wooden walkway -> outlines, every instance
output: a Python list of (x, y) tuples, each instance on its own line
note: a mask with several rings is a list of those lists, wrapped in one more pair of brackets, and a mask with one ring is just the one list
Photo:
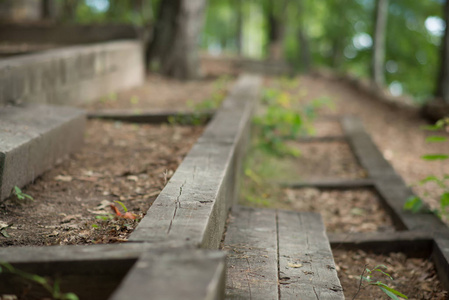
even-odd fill
[(243, 207), (236, 207), (233, 212), (233, 216), (229, 225), (225, 241), (225, 250), (229, 250), (226, 293), (226, 299), (344, 299), (342, 289), (337, 274), (331, 250), (320, 215), (315, 213), (300, 213)]

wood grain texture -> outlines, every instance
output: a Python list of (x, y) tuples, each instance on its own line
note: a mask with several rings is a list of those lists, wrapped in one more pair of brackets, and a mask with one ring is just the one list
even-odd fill
[(202, 136), (191, 150), (159, 196), (155, 201), (145, 217), (131, 235), (130, 240), (137, 242), (162, 243), (173, 242), (213, 249), (218, 248), (229, 208), (235, 200), (236, 190), (236, 174), (243, 152), (251, 117), (261, 82), (259, 77), (246, 75), (240, 78), (211, 121)]
[(228, 226), (228, 230), (225, 241), (225, 250), (229, 251), (226, 290), (226, 299), (278, 299), (278, 276), (277, 253), (276, 212), (272, 210), (264, 210), (241, 207), (234, 210), (231, 222)]
[(222, 299), (224, 293), (225, 271), (225, 254), (217, 251), (195, 250), (178, 249), (164, 253), (153, 253), (149, 252), (142, 255), (131, 271), (127, 275), (119, 287), (114, 293), (110, 300), (146, 299), (169, 300), (188, 299), (195, 300), (209, 300)]
[(283, 211), (278, 211), (279, 265), (280, 289), (280, 299), (330, 299), (344, 299), (342, 288), (338, 278), (330, 246), (325, 231), (324, 225), (319, 214), (313, 213), (299, 213)]

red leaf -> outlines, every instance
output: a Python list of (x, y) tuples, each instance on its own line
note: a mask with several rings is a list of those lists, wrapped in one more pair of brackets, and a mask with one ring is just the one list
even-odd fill
[(122, 215), (118, 209), (114, 204), (110, 204), (110, 207), (114, 213), (118, 216), (122, 216)]

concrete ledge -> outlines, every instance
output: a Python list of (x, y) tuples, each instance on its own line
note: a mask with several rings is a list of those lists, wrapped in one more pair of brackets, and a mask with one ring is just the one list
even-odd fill
[(137, 41), (121, 41), (85, 46), (76, 46), (45, 51), (40, 53), (0, 60), (0, 102), (0, 106), (25, 102), (38, 103), (46, 103), (72, 105), (76, 103), (88, 102), (105, 94), (118, 91), (142, 84), (144, 77), (144, 67), (141, 43)]
[(259, 77), (249, 76), (243, 76), (238, 81), (206, 129), (202, 136), (186, 157), (164, 189), (155, 201), (145, 217), (131, 235), (130, 241), (134, 241), (163, 244), (168, 243), (178, 243), (182, 245), (191, 245), (214, 249), (218, 248), (229, 209), (236, 199), (238, 187), (238, 178), (249, 134), (251, 118), (261, 81)]
[(70, 153), (79, 149), (83, 141), (85, 122), (85, 113), (81, 110), (72, 108), (41, 105), (26, 105), (17, 107), (5, 107), (0, 109), (0, 200), (7, 198), (14, 186), (22, 187), (50, 168)]

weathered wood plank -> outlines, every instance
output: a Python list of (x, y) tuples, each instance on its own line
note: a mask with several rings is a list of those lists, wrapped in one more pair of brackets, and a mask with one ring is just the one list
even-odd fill
[(260, 85), (260, 78), (248, 75), (240, 78), (206, 129), (204, 133), (186, 157), (162, 192), (155, 201), (145, 217), (131, 235), (130, 240), (139, 242), (160, 243), (176, 241), (185, 245), (189, 244), (206, 248), (218, 248), (224, 228), (228, 210), (235, 200), (237, 191), (237, 177), (244, 151), (250, 125), (250, 121)]
[(123, 259), (136, 260), (144, 251), (148, 251), (155, 248), (155, 245), (153, 245), (142, 243), (124, 243), (122, 244), (88, 245), (75, 245), (53, 246), (31, 247), (16, 247), (0, 248), (0, 261), (6, 261), (10, 263), (42, 263), (65, 262), (92, 261), (111, 260), (119, 260)]
[(144, 253), (109, 300), (147, 299), (176, 300), (180, 299), (205, 300), (223, 299), (224, 294), (225, 276), (226, 267), (225, 266), (225, 253), (216, 251), (194, 250), (176, 249), (178, 250), (165, 253)]
[(413, 195), (412, 191), (404, 182), (378, 149), (364, 128), (360, 120), (352, 116), (347, 116), (342, 119), (342, 126), (347, 136), (352, 149), (361, 164), (367, 171), (370, 176), (375, 182), (376, 188), (385, 204), (385, 208), (391, 213), (397, 229), (419, 230), (428, 229), (432, 231), (443, 230), (447, 227), (435, 215), (427, 213), (420, 213), (414, 214), (402, 209), (408, 197)]
[(288, 188), (297, 189), (309, 187), (321, 189), (342, 189), (346, 190), (349, 189), (370, 188), (374, 186), (374, 181), (369, 179), (358, 179), (354, 180), (340, 179), (333, 180), (327, 180), (296, 182), (289, 182), (281, 183), (282, 187)]
[(429, 257), (432, 250), (433, 236), (432, 232), (414, 231), (397, 231), (395, 232), (381, 232), (355, 233), (341, 233), (343, 234), (327, 233), (333, 250), (334, 249), (357, 250), (362, 250), (382, 254), (397, 252), (401, 252), (414, 257)]
[(182, 121), (187, 124), (192, 123), (193, 120), (200, 119), (206, 121), (210, 120), (212, 118), (214, 111), (200, 112), (190, 112), (186, 111), (184, 112), (180, 111), (156, 110), (144, 110), (140, 111), (132, 110), (123, 110), (110, 109), (106, 110), (101, 110), (89, 112), (86, 116), (91, 119), (95, 118), (111, 120), (115, 120), (127, 122), (138, 123), (144, 123), (153, 124), (166, 123), (170, 121), (170, 118), (176, 118), (176, 120)]
[(278, 280), (276, 212), (272, 210), (266, 210), (241, 207), (233, 211), (232, 218), (227, 231), (225, 242), (225, 250), (229, 251), (228, 258), (228, 262), (226, 292), (226, 299), (278, 299)]
[(445, 290), (449, 290), (449, 237), (446, 232), (445, 234), (440, 236), (436, 237), (434, 241), (433, 258), (440, 280)]
[(346, 136), (326, 136), (316, 137), (313, 136), (309, 137), (301, 137), (295, 140), (297, 141), (295, 142), (306, 143), (324, 142), (323, 143), (333, 142), (337, 141), (337, 142), (341, 141), (345, 141), (347, 140)]
[(325, 231), (324, 225), (319, 214), (313, 213), (299, 213), (283, 211), (278, 211), (279, 265), (280, 287), (280, 299), (344, 299), (342, 288), (338, 278), (330, 246)]

